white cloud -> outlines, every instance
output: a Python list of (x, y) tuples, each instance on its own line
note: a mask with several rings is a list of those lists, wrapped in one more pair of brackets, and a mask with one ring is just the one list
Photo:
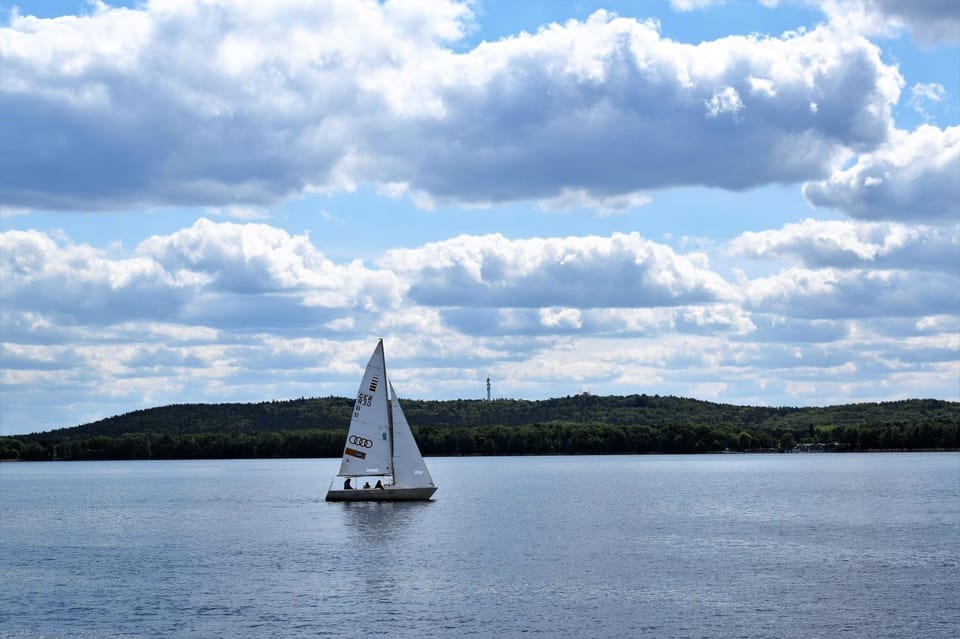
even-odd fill
[[(876, 48), (861, 37), (838, 37), (827, 28), (782, 38), (732, 37), (693, 46), (662, 39), (654, 23), (618, 18), (599, 12), (586, 21), (552, 25), (535, 34), (482, 45), (455, 61), (464, 69), (445, 85), (446, 116), (442, 121), (421, 119), (412, 133), (380, 160), (378, 170), (405, 171), (404, 180), (439, 195), (477, 202), (552, 197), (561, 190), (584, 190), (596, 197), (680, 184), (702, 184), (738, 189), (776, 181), (793, 181), (825, 170), (844, 147), (871, 148), (887, 137), (890, 105), (896, 101), (902, 81), (895, 69), (882, 65)], [(766, 79), (768, 91), (754, 91), (757, 77)], [(856, 96), (852, 102), (838, 100), (840, 94)], [(820, 103), (817, 113), (807, 109), (811, 101)], [(798, 106), (807, 114), (797, 118)]]
[(942, 84), (936, 83), (915, 83), (910, 90), (910, 104), (916, 112), (922, 116), (925, 120), (929, 121), (931, 117), (927, 110), (929, 104), (942, 102), (945, 96), (945, 90)]
[(4, 206), (0, 206), (0, 221), (4, 218), (11, 218), (15, 216), (27, 214), (27, 213), (31, 212), (31, 209), (25, 208), (8, 207)]
[(138, 318), (167, 319), (192, 295), (191, 291), (205, 282), (202, 277), (186, 273), (176, 274), (167, 272), (154, 261), (145, 257), (112, 258), (105, 252), (86, 245), (58, 245), (51, 237), (36, 231), (7, 231), (0, 234), (0, 299), (12, 309), (63, 314), (87, 321), (115, 321)]
[[(711, 96), (709, 100), (705, 101), (707, 116), (711, 118), (715, 118), (723, 114), (731, 114), (735, 115), (744, 109), (744, 105), (740, 98), (739, 93), (732, 87), (726, 87)], [(748, 79), (752, 88), (755, 84), (755, 80), (752, 77)], [(771, 95), (768, 90), (767, 95)]]
[(544, 336), (571, 335), (619, 337), (627, 336), (648, 337), (677, 333), (687, 335), (709, 335), (714, 334), (747, 335), (756, 330), (748, 312), (734, 304), (711, 304), (673, 307), (639, 308), (598, 308), (576, 309), (560, 307), (536, 308), (481, 308), (461, 307), (444, 310), (441, 315), (443, 323), (462, 334), (487, 337), (514, 335), (519, 336)]
[(928, 331), (952, 334), (956, 335), (960, 333), (960, 318), (955, 316), (943, 315), (921, 317), (915, 324), (914, 328), (920, 331)]
[(584, 314), (586, 309), (678, 307), (666, 321), (672, 326), (690, 327), (744, 325), (746, 318), (729, 315), (738, 289), (711, 270), (703, 253), (682, 254), (633, 234), (598, 237), (510, 240), (498, 235), (461, 237), (416, 248), (387, 251), (376, 270), (355, 261), (337, 265), (317, 250), (306, 235), (296, 236), (265, 224), (214, 223), (202, 218), (188, 228), (142, 241), (132, 256), (115, 254), (36, 232), (0, 232), (0, 298), (15, 315), (6, 319), (7, 330), (19, 334), (52, 329), (59, 323), (112, 327), (114, 334), (129, 325), (137, 332), (164, 330), (165, 339), (174, 339), (176, 326), (185, 335), (220, 329), (254, 331), (326, 326), (330, 330), (358, 329), (393, 318), (389, 325), (428, 330), (442, 319), (428, 308), (538, 308), (537, 326), (566, 329), (589, 325), (604, 330), (631, 330), (628, 315), (610, 325), (610, 317)]
[(584, 208), (596, 211), (597, 215), (604, 216), (622, 213), (647, 204), (651, 201), (650, 197), (641, 193), (627, 193), (604, 197), (595, 197), (583, 189), (574, 190), (570, 189), (563, 189), (559, 196), (543, 201), (539, 207), (544, 210), (555, 211), (563, 211), (575, 208)]
[[(136, 407), (184, 401), (249, 401), (305, 395), (348, 394), (375, 334), (388, 338), (397, 377), (410, 397), (470, 396), (490, 373), (501, 396), (542, 397), (566, 383), (604, 393), (658, 392), (689, 395), (715, 388), (725, 401), (833, 402), (917, 394), (925, 378), (930, 383), (921, 395), (954, 396), (947, 383), (960, 358), (960, 279), (949, 257), (957, 242), (956, 230), (889, 223), (807, 221), (775, 231), (741, 235), (728, 249), (753, 258), (789, 259), (820, 268), (788, 268), (771, 276), (730, 283), (713, 270), (703, 253), (682, 254), (634, 234), (513, 240), (498, 235), (464, 236), (415, 248), (387, 251), (374, 269), (355, 262), (338, 264), (321, 254), (305, 235), (293, 235), (265, 224), (199, 222), (180, 231), (147, 239), (128, 255), (119, 245), (107, 251), (34, 231), (0, 232), (0, 352), (6, 415), (31, 428), (29, 403), (50, 403), (35, 390), (41, 387), (58, 398), (57, 422), (36, 427), (64, 426)], [(813, 383), (817, 393), (794, 398), (789, 391)], [(909, 385), (895, 392), (883, 385), (896, 378)]]
[(342, 265), (335, 264), (314, 248), (307, 235), (291, 236), (283, 230), (263, 224), (214, 223), (201, 218), (191, 227), (167, 236), (156, 236), (143, 241), (137, 249), (138, 253), (150, 256), (170, 272), (188, 272), (211, 280), (215, 291), (240, 294), (277, 293), (289, 292), (300, 296), (303, 305), (330, 308), (361, 308), (370, 309), (396, 306), (403, 292), (399, 282), (387, 273), (374, 273), (357, 261)]
[(896, 270), (837, 269), (829, 268), (815, 270), (799, 268), (791, 268), (773, 276), (751, 280), (747, 289), (748, 307), (761, 312), (769, 312), (788, 317), (815, 319), (886, 317), (915, 317), (943, 313), (960, 314), (960, 300), (957, 295), (960, 284), (960, 276), (956, 273), (916, 272)]
[(889, 142), (875, 151), (860, 155), (853, 167), (835, 171), (829, 179), (805, 184), (803, 191), (808, 200), (815, 205), (837, 208), (857, 218), (950, 223), (960, 219), (960, 180), (955, 179), (960, 173), (960, 125), (943, 129), (923, 124), (912, 132), (896, 131)]
[(136, 10), (103, 8), (88, 16), (41, 19), (15, 15), (0, 32), (5, 71), (0, 77), (0, 108), (11, 125), (0, 130), (0, 147), (23, 149), (20, 154), (0, 156), (0, 203), (11, 208), (104, 209), (186, 203), (249, 213), (293, 194), (356, 188), (358, 184), (401, 184), (427, 208), (435, 202), (485, 203), (527, 199), (548, 200), (579, 192), (592, 201), (612, 202), (650, 188), (697, 184), (733, 189), (821, 177), (847, 147), (868, 151), (886, 139), (903, 80), (869, 40), (825, 26), (780, 37), (730, 37), (690, 46), (661, 37), (656, 22), (620, 18), (600, 10), (589, 18), (483, 44), (461, 54), (453, 47), (471, 27), (472, 11), (465, 4), (340, 1), (318, 3), (278, 0), (274, 2), (195, 3), (151, 2)]
[[(218, 206), (267, 203), (308, 188), (344, 182), (341, 163), (348, 166), (355, 156), (352, 139), (366, 117), (375, 117), (407, 97), (381, 90), (375, 79), (431, 56), (446, 41), (459, 37), (471, 14), (466, 6), (454, 3), (303, 2), (282, 0), (276, 2), (188, 3), (153, 1), (136, 10), (106, 8), (84, 17), (67, 16), (49, 20), (13, 15), (10, 26), (0, 29), (0, 47), (4, 52), (4, 72), (0, 77), (0, 107), (17, 126), (4, 129), (0, 143), (24, 149), (2, 172), (9, 179), (0, 186), (0, 200), (53, 208), (114, 208), (134, 204), (196, 203)], [(44, 186), (55, 164), (59, 173), (57, 190)]]
[(886, 16), (896, 24), (906, 26), (916, 40), (929, 44), (940, 42), (960, 42), (960, 13), (955, 2), (951, 0), (865, 0), (866, 7), (870, 10), (876, 11)]
[[(803, 222), (741, 235), (724, 245), (674, 229), (676, 250), (633, 233), (578, 237), (469, 236), (388, 251), (375, 262), (335, 261), (310, 239), (266, 224), (197, 223), (126, 249), (119, 241), (104, 249), (73, 241), (62, 231), (0, 231), (0, 386), (4, 394), (4, 428), (65, 426), (148, 405), (190, 401), (241, 401), (351, 393), (375, 335), (387, 337), (393, 370), (405, 396), (431, 398), (482, 396), (485, 375), (493, 376), (495, 396), (542, 397), (568, 392), (698, 394), (741, 403), (827, 403), (915, 396), (956, 397), (960, 357), (958, 127), (896, 131), (890, 116), (905, 83), (889, 54), (865, 38), (911, 28), (915, 37), (933, 43), (955, 19), (931, 3), (827, 3), (828, 24), (775, 36), (728, 37), (693, 45), (665, 38), (656, 21), (619, 18), (607, 12), (466, 49), (464, 35), (473, 28), (472, 3), (355, 0), (192, 2), (153, 0), (132, 11), (97, 5), (88, 16), (42, 20), (15, 14), (0, 30), (0, 112), (4, 113), (0, 150), (0, 219), (38, 208), (107, 209), (191, 203), (212, 215), (244, 221), (268, 219), (271, 205), (291, 195), (371, 188), (425, 209), (529, 200), (550, 211), (587, 209), (602, 217), (645, 206), (654, 191), (689, 184), (731, 189), (805, 181), (807, 198), (864, 220)], [(913, 83), (906, 103), (923, 116), (949, 100), (943, 84)], [(676, 9), (705, 8), (712, 0), (675, 0)], [(596, 224), (620, 228), (639, 216)]]
[(850, 221), (828, 221), (807, 219), (800, 223), (787, 224), (782, 229), (743, 233), (729, 243), (728, 250), (734, 255), (761, 258), (784, 258), (798, 261), (807, 267), (869, 267), (881, 269), (895, 268), (907, 270), (935, 270), (950, 272), (960, 266), (960, 226), (948, 227)]
[(543, 325), (547, 327), (554, 328), (562, 327), (567, 328), (578, 329), (582, 327), (583, 323), (582, 313), (578, 309), (564, 308), (550, 308), (546, 309), (540, 309), (540, 320)]
[(580, 308), (673, 306), (691, 303), (723, 301), (737, 294), (732, 286), (708, 267), (702, 254), (679, 255), (667, 246), (653, 243), (634, 233), (599, 237), (586, 237), (510, 240), (500, 235), (463, 236), (413, 249), (390, 250), (379, 263), (380, 267), (394, 272), (409, 284), (409, 298), (423, 305), (481, 307), (536, 307), (567, 306)]
[[(776, 90), (772, 80), (765, 78), (748, 77), (748, 80), (751, 92), (764, 95), (771, 98), (776, 96)], [(739, 106), (742, 108), (742, 101)]]
[(671, 7), (676, 11), (685, 12), (704, 9), (712, 5), (721, 4), (727, 0), (670, 0)]
[(263, 220), (268, 219), (270, 216), (268, 211), (262, 208), (256, 207), (234, 206), (228, 206), (224, 207), (212, 207), (207, 209), (207, 213), (211, 215), (231, 218), (244, 221)]
[[(916, 40), (927, 45), (943, 42), (960, 42), (960, 20), (954, 0), (793, 0), (794, 4), (818, 5), (834, 26), (866, 35), (892, 36), (901, 29), (908, 29)], [(729, 0), (669, 0), (673, 10), (684, 12), (706, 9), (714, 6), (726, 4)], [(772, 9), (787, 1), (783, 0), (760, 0), (760, 4)]]
[(61, 244), (39, 231), (9, 231), (0, 234), (0, 299), (17, 311), (60, 317), (69, 322), (115, 325), (129, 320), (177, 321), (212, 326), (245, 326), (251, 331), (260, 326), (306, 326), (336, 320), (348, 312), (371, 314), (395, 306), (403, 296), (403, 286), (389, 273), (374, 273), (358, 261), (336, 265), (316, 250), (306, 236), (291, 236), (279, 228), (255, 224), (213, 223), (203, 218), (190, 227), (166, 236), (153, 236), (139, 245), (134, 256), (117, 257), (87, 245)]
[[(740, 338), (742, 343), (759, 344), (769, 343), (797, 345), (811, 343), (841, 343), (851, 336), (850, 322), (844, 320), (799, 318), (777, 313), (754, 312), (749, 314), (754, 330)], [(745, 308), (740, 311), (746, 314)]]
[[(705, 9), (714, 6), (726, 4), (729, 0), (670, 0), (670, 5), (675, 11), (686, 12)], [(771, 8), (776, 7), (782, 0), (758, 0), (761, 5)]]

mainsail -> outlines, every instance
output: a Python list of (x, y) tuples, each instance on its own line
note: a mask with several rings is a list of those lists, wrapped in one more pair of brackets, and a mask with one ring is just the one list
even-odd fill
[(382, 340), (377, 346), (368, 363), (359, 388), (338, 475), (344, 477), (380, 475), (389, 475), (393, 473), (391, 443), (389, 435), (389, 425), (390, 415), (387, 391), (386, 371)]

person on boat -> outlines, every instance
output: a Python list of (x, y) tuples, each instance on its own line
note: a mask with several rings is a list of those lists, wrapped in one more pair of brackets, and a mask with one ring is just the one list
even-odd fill
[(346, 490), (352, 489), (351, 480), (351, 478), (347, 478), (344, 483), (343, 488)]
[(384, 489), (384, 487), (382, 484), (381, 480), (378, 480), (376, 483), (375, 488), (380, 489)]
[(369, 482), (365, 482), (364, 486), (362, 487), (365, 489), (370, 489), (370, 485)]

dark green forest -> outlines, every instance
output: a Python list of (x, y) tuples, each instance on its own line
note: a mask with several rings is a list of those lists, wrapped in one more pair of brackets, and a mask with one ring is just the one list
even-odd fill
[[(401, 401), (424, 455), (491, 455), (693, 453), (725, 451), (788, 451), (800, 448), (844, 451), (957, 449), (960, 445), (960, 403), (935, 400), (913, 400), (805, 408), (737, 406), (676, 397), (639, 395), (621, 396), (579, 395), (540, 401), (514, 400)], [(348, 398), (330, 397), (246, 404), (183, 404), (140, 410), (75, 427), (13, 437), (0, 437), (0, 459), (45, 460), (331, 457), (340, 456), (354, 400)]]

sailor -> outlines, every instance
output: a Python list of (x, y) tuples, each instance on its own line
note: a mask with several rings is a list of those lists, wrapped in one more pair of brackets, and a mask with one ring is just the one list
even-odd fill
[(362, 487), (365, 489), (370, 489), (370, 485), (369, 482), (365, 482), (364, 486)]
[(380, 489), (384, 489), (384, 487), (382, 484), (381, 480), (378, 480), (376, 483), (375, 488)]
[(352, 489), (351, 480), (352, 479), (348, 477), (345, 481), (343, 487), (346, 490)]

